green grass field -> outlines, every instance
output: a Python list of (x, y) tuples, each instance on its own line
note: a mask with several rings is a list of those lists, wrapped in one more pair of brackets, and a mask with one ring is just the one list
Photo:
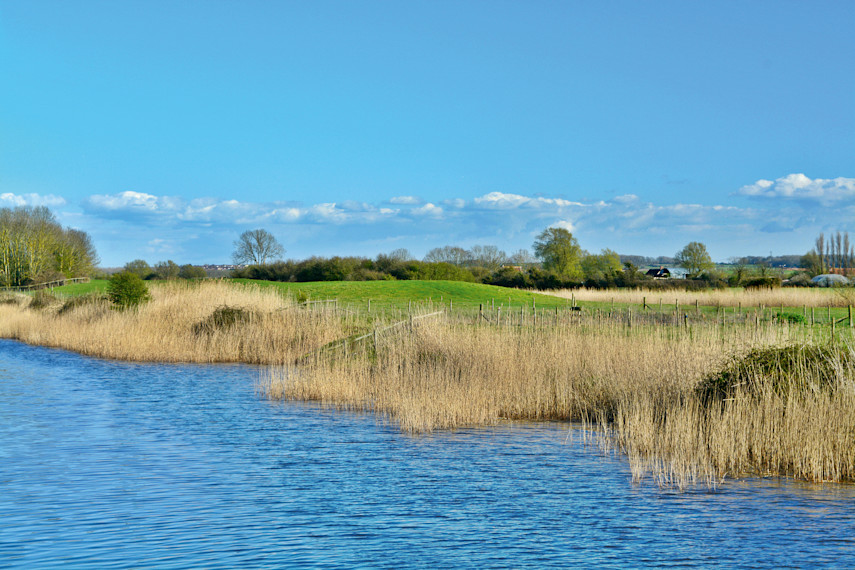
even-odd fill
[(391, 307), (405, 308), (409, 303), (441, 305), (448, 306), (452, 303), (455, 308), (476, 308), (480, 305), (500, 307), (528, 307), (549, 308), (569, 306), (571, 301), (537, 293), (488, 285), (451, 281), (391, 281), (283, 283), (236, 279), (232, 282), (278, 288), (297, 297), (312, 300), (337, 299), (341, 305), (367, 306), (369, 299), (372, 307), (384, 308)]
[[(452, 307), (456, 310), (477, 310), (480, 304), (486, 309), (499, 308), (553, 309), (571, 306), (569, 300), (529, 291), (473, 283), (450, 281), (363, 281), (288, 283), (239, 279), (231, 279), (232, 283), (275, 288), (300, 300), (337, 300), (339, 306), (365, 312), (370, 301), (372, 311), (392, 312), (405, 311), (411, 308), (420, 311)], [(659, 306), (659, 298), (665, 295), (651, 293), (646, 311), (638, 304), (580, 301), (576, 304), (587, 310), (622, 311), (629, 309), (635, 311), (673, 313), (675, 309), (673, 302)], [(55, 288), (54, 292), (66, 296), (74, 296), (106, 291), (109, 282), (105, 280), (94, 280), (89, 283), (68, 285)], [(813, 317), (818, 324), (848, 317), (847, 309), (837, 307), (829, 311), (825, 308), (807, 309), (807, 318)], [(701, 305), (696, 309), (693, 305), (680, 305), (680, 313), (699, 314), (713, 317), (719, 313), (715, 306)], [(784, 307), (784, 312), (794, 315), (803, 313), (803, 307)], [(763, 315), (770, 317), (780, 312), (780, 307), (767, 307)], [(745, 307), (743, 312), (751, 312), (755, 308)], [(732, 309), (725, 309), (726, 313), (734, 313)]]

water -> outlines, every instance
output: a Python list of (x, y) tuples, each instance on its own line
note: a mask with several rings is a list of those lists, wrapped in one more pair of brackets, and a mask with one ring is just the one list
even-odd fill
[(578, 431), (559, 424), (528, 424), (410, 437), (368, 414), (341, 412), (299, 403), (267, 403), (254, 393), (255, 368), (243, 366), (187, 366), (143, 365), (99, 361), (64, 352), (0, 340), (0, 567), (419, 567), (625, 567), (630, 566), (855, 567), (855, 487), (847, 485), (807, 485), (779, 479), (732, 481), (716, 491), (696, 489), (681, 493), (631, 483), (626, 461), (581, 444)]

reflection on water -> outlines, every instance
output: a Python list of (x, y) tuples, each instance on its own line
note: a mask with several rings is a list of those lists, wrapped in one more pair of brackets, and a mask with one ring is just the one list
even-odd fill
[(254, 395), (254, 367), (145, 365), (98, 361), (63, 352), (0, 341), (0, 567), (269, 567), (273, 566), (384, 567), (704, 566), (855, 566), (855, 486), (812, 485), (777, 479), (733, 480), (717, 490), (663, 491), (651, 485), (632, 486), (626, 461), (581, 444), (579, 434), (561, 424), (528, 424), (409, 437), (369, 415), (339, 412), (299, 403), (268, 403)]

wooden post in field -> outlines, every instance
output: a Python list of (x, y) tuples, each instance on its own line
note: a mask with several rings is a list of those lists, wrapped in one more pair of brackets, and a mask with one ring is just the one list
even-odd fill
[(811, 315), (810, 324), (813, 325), (815, 324), (815, 309), (813, 306), (811, 309)]
[(660, 296), (659, 303), (659, 311), (661, 314), (662, 310), (662, 299)]
[(643, 310), (646, 310), (647, 308), (646, 297), (647, 296), (643, 297)]
[(848, 319), (849, 327), (852, 328), (853, 328), (852, 316), (852, 307), (850, 304), (848, 307)]
[(805, 322), (807, 322), (807, 309), (806, 305), (803, 305), (803, 317)]
[(479, 304), (479, 315), (478, 319), (479, 325), (480, 325), (483, 318), (483, 304)]
[[(533, 296), (532, 301), (532, 307), (535, 312), (536, 312), (536, 300)], [(536, 313), (535, 316), (536, 318)]]
[(408, 301), (408, 315), (411, 315), (411, 307), (412, 301)]
[(494, 310), (495, 308), (495, 298), (491, 299), (491, 310)]
[(699, 310), (699, 303), (698, 299), (696, 299), (695, 306), (695, 314), (698, 314)]
[(376, 353), (378, 349), (377, 347), (378, 345), (378, 335), (376, 327), (373, 332), (373, 340), (374, 344), (375, 352)]
[(831, 318), (831, 307), (830, 302), (827, 307), (827, 315), (830, 320)]

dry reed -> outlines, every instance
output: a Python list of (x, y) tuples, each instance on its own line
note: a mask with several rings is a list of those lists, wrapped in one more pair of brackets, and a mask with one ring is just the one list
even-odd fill
[[(383, 339), (348, 358), (323, 359), (302, 368), (284, 367), (271, 370), (262, 381), (261, 391), (273, 399), (315, 400), (350, 409), (371, 410), (386, 416), (409, 432), (421, 432), (472, 425), (489, 425), (505, 420), (578, 420), (598, 427), (606, 441), (627, 454), (636, 480), (651, 476), (662, 485), (684, 486), (699, 482), (714, 485), (723, 478), (755, 473), (785, 475), (816, 481), (855, 479), (855, 397), (851, 367), (843, 363), (830, 363), (839, 380), (839, 390), (791, 393), (788, 398), (769, 388), (709, 403), (696, 392), (699, 382), (755, 347), (787, 344), (798, 337), (798, 328), (776, 325), (756, 327), (700, 325), (685, 329), (668, 326), (627, 326), (605, 323), (598, 326), (504, 327), (476, 327), (438, 322), (422, 325), (411, 332)], [(812, 374), (807, 365), (793, 374)]]
[[(348, 323), (332, 311), (302, 309), (273, 290), (211, 281), (199, 283), (165, 283), (151, 286), (152, 301), (134, 310), (118, 311), (112, 309), (107, 301), (98, 297), (68, 301), (56, 300), (37, 310), (24, 304), (0, 306), (0, 337), (17, 339), (28, 343), (62, 348), (97, 357), (135, 361), (280, 363), (290, 361), (344, 335)], [(226, 312), (231, 318), (216, 318)]]
[(844, 307), (855, 304), (855, 288), (806, 288), (788, 287), (786, 288), (746, 290), (732, 289), (695, 291), (630, 289), (609, 290), (605, 289), (590, 289), (562, 290), (544, 293), (568, 299), (574, 298), (578, 301), (587, 301), (605, 303), (635, 304), (640, 305), (645, 301), (649, 306), (657, 305), (661, 300), (664, 306), (679, 304), (682, 308), (697, 302), (701, 305), (709, 306), (755, 308), (760, 306), (769, 307), (783, 306), (788, 307)]

